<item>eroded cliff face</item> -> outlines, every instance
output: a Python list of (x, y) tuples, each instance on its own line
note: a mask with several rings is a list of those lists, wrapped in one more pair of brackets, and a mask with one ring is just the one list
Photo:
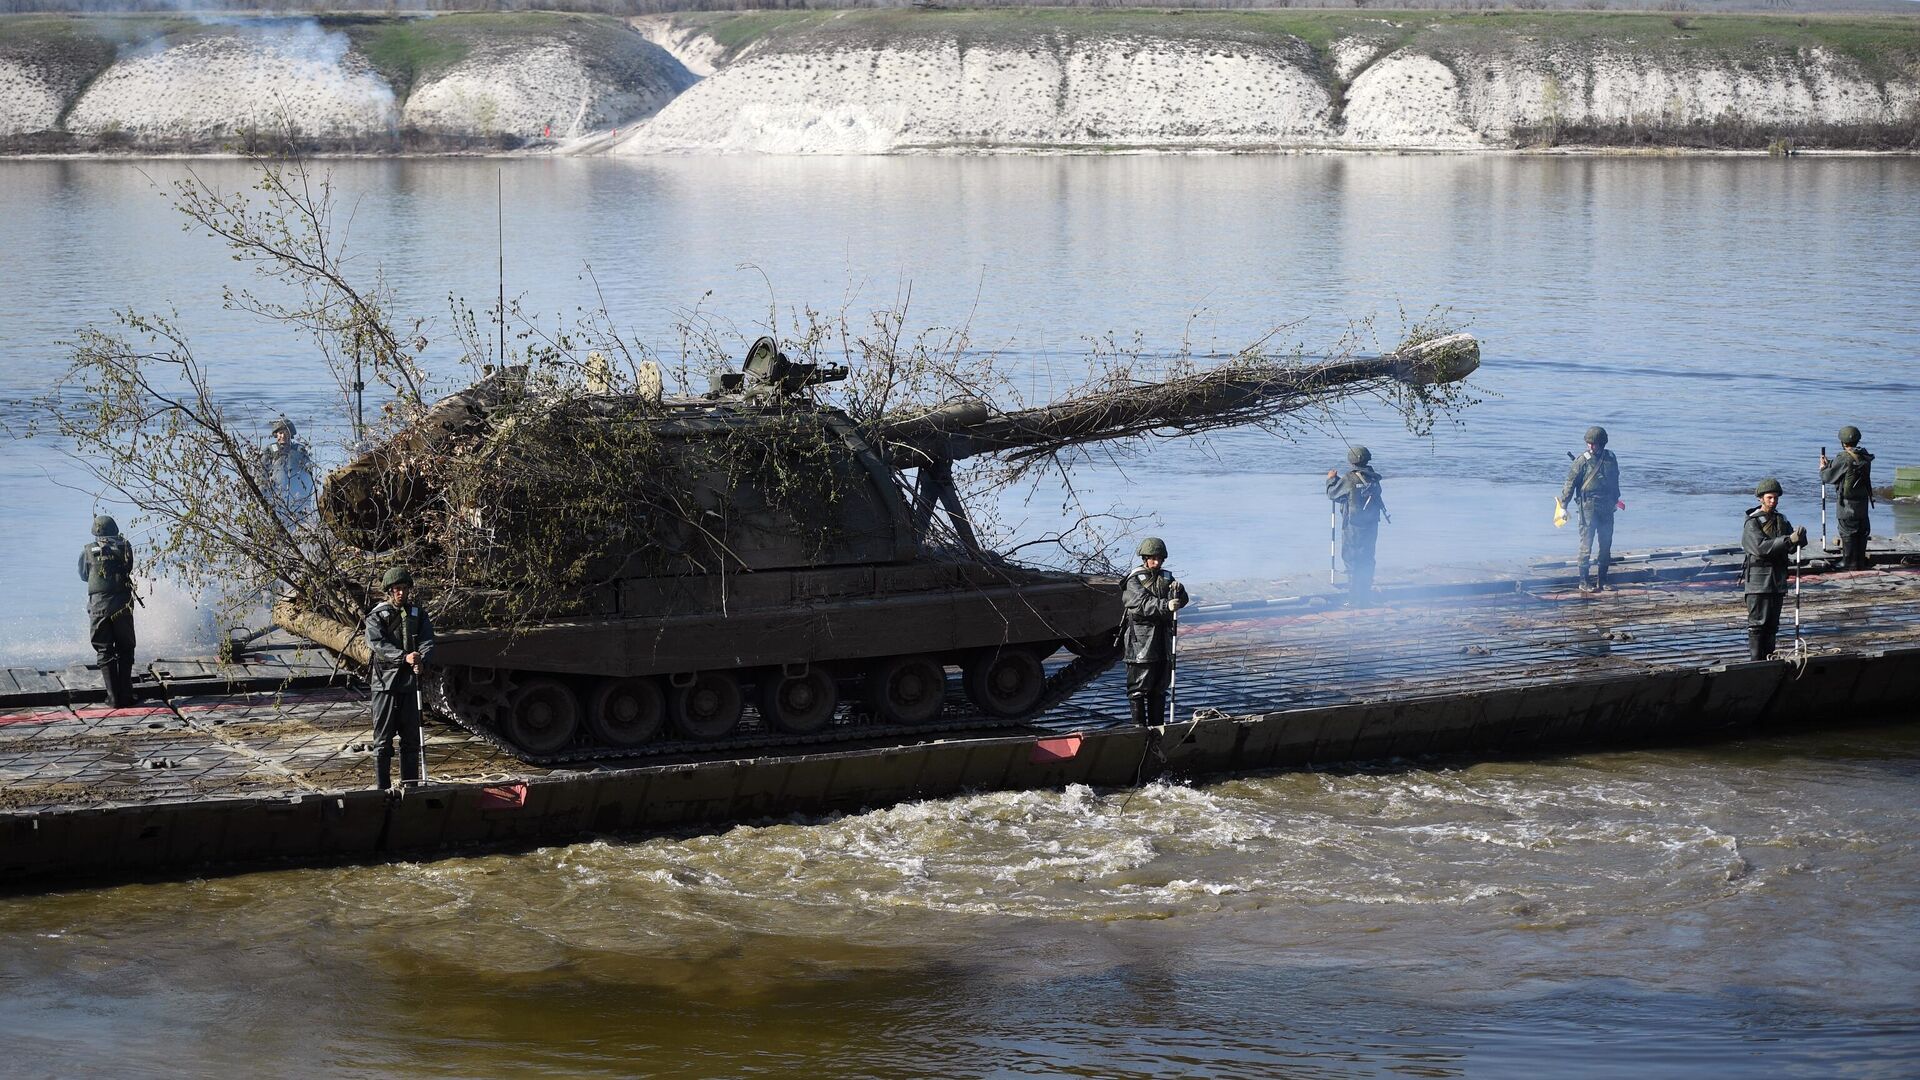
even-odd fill
[(452, 135), (518, 133), (531, 137), (572, 138), (650, 117), (697, 80), (694, 76), (636, 33), (616, 49), (590, 52), (561, 41), (516, 46), (503, 44), (482, 47), (456, 66), (415, 86), (403, 107), (403, 124), (410, 129)]
[(240, 132), (287, 130), (328, 138), (350, 138), (391, 130), (397, 121), (394, 93), (360, 57), (350, 55), (344, 35), (319, 35), (316, 43), (239, 35), (212, 35), (120, 59), (94, 79), (69, 109), (63, 127), (72, 134), (96, 136), (114, 132), (138, 143), (194, 144)]
[(22, 148), (226, 149), (238, 134), (292, 132), (316, 145), (352, 150), (551, 142), (570, 152), (868, 154), (981, 150), (1275, 150), (1313, 148), (1473, 150), (1550, 143), (1689, 145), (1687, 132), (1709, 129), (1764, 146), (1771, 131), (1829, 146), (1920, 150), (1920, 19), (1742, 20), (1650, 16), (1297, 13), (888, 12), (652, 16), (631, 20), (539, 13), (402, 18), (77, 20), (0, 23), (0, 145)]
[[(403, 148), (423, 137), (493, 140), (505, 144), (549, 138), (556, 140), (647, 118), (696, 80), (670, 55), (618, 20), (539, 15), (496, 25), (461, 16), (428, 20), (366, 20), (328, 27), (308, 19), (227, 19), (166, 26), (161, 32), (64, 36), (99, 48), (59, 53), (20, 35), (0, 38), (0, 137), (36, 139), (52, 148), (224, 149), (285, 135), (322, 148), (367, 149)], [(125, 30), (103, 19), (74, 25)]]
[(1215, 42), (1135, 35), (1055, 35), (1023, 46), (969, 44), (963, 34), (944, 41), (925, 33), (882, 47), (844, 42), (825, 32), (759, 42), (730, 56), (714, 42), (664, 19), (648, 28), (654, 38), (717, 69), (611, 148), (612, 153), (713, 152), (868, 154), (954, 149), (1186, 149), (1385, 148), (1461, 150), (1512, 146), (1517, 134), (1565, 129), (1671, 129), (1726, 121), (1791, 130), (1920, 124), (1920, 71), (1877, 77), (1857, 61), (1820, 47), (1737, 57), (1722, 51), (1660, 51), (1588, 42), (1571, 48), (1523, 37), (1490, 49), (1422, 48), (1395, 43), (1404, 34), (1353, 35), (1316, 49), (1294, 36)]
[(1332, 100), (1311, 72), (1312, 52), (1295, 40), (1264, 47), (1213, 48), (1199, 43), (1115, 39), (1035, 42), (1031, 47), (965, 46), (956, 41), (907, 44), (888, 48), (769, 50), (731, 63), (686, 92), (614, 148), (617, 153), (680, 151), (872, 154), (921, 149), (985, 147), (1073, 148), (1140, 145), (1161, 148), (1266, 146), (1325, 138)]

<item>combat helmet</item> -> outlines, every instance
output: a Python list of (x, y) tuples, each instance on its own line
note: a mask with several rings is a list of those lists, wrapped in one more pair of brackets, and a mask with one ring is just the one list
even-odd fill
[(381, 579), (381, 587), (383, 591), (399, 585), (405, 585), (411, 587), (414, 583), (412, 575), (406, 567), (397, 566), (388, 570)]
[(1354, 466), (1363, 466), (1369, 463), (1371, 458), (1370, 450), (1363, 445), (1353, 445), (1347, 453), (1347, 461)]
[(1604, 447), (1608, 442), (1608, 434), (1604, 427), (1596, 425), (1588, 428), (1585, 432), (1584, 441), (1591, 445), (1598, 447)]
[(1147, 537), (1139, 545), (1137, 549), (1137, 555), (1143, 558), (1150, 557), (1165, 559), (1168, 555), (1168, 550), (1164, 541), (1157, 537)]
[(1843, 447), (1852, 447), (1857, 445), (1862, 437), (1859, 429), (1852, 425), (1847, 425), (1840, 428), (1838, 434), (1839, 441)]
[(276, 419), (270, 427), (270, 434), (277, 434), (284, 431), (290, 440), (297, 435), (297, 430), (293, 422), (283, 416)]
[(1776, 478), (1768, 477), (1757, 484), (1754, 493), (1756, 497), (1768, 494), (1779, 496), (1783, 494), (1782, 486)]
[(115, 536), (120, 535), (116, 520), (107, 514), (94, 517), (92, 524), (92, 533), (96, 536)]

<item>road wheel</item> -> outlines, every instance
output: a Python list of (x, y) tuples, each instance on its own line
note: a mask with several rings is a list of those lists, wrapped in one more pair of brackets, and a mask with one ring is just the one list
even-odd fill
[(732, 732), (740, 720), (743, 710), (743, 699), (739, 683), (730, 672), (703, 672), (697, 674), (689, 686), (671, 688), (669, 699), (669, 717), (676, 730), (688, 738), (705, 741), (719, 739)]
[(929, 723), (940, 715), (946, 694), (946, 670), (934, 657), (922, 655), (887, 658), (877, 663), (864, 680), (865, 704), (874, 715), (885, 722), (903, 724)]
[(556, 753), (571, 744), (578, 730), (581, 710), (577, 697), (565, 683), (551, 677), (534, 677), (522, 682), (512, 696), (502, 733), (508, 740), (530, 753), (538, 755)]
[(811, 668), (807, 674), (794, 678), (783, 677), (776, 672), (770, 674), (760, 683), (760, 708), (762, 716), (776, 730), (792, 734), (806, 734), (820, 731), (831, 721), (838, 703), (838, 689), (831, 675), (822, 668)]
[(588, 715), (588, 727), (603, 744), (617, 748), (637, 747), (656, 738), (664, 727), (666, 707), (665, 698), (656, 679), (645, 677), (603, 679), (598, 683)]
[(1036, 653), (1026, 647), (1012, 646), (993, 650), (983, 650), (973, 656), (965, 666), (963, 685), (970, 700), (985, 713), (996, 718), (1010, 718), (1024, 715), (1038, 702), (1044, 690), (1045, 672)]

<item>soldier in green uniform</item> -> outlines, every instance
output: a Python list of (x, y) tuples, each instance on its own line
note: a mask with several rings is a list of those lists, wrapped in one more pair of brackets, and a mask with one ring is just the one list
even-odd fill
[(1344, 475), (1335, 470), (1327, 471), (1326, 496), (1340, 507), (1342, 527), (1341, 542), (1341, 558), (1349, 573), (1351, 605), (1356, 607), (1368, 604), (1375, 567), (1375, 551), (1379, 524), (1384, 511), (1381, 477), (1370, 465), (1370, 452), (1367, 447), (1356, 445), (1349, 449), (1347, 459), (1352, 468)]
[[(1563, 506), (1577, 499), (1580, 514), (1579, 587), (1583, 593), (1606, 588), (1614, 526), (1614, 511), (1621, 508), (1618, 463), (1614, 454), (1606, 449), (1608, 434), (1603, 427), (1593, 426), (1585, 432), (1587, 451), (1574, 459), (1559, 498)], [(1597, 555), (1595, 576), (1589, 577), (1590, 555)]]
[(403, 783), (420, 783), (424, 778), (423, 746), (418, 696), (422, 669), (433, 652), (435, 636), (427, 611), (412, 600), (413, 580), (408, 569), (397, 567), (386, 572), (381, 583), (386, 598), (367, 615), (364, 628), (372, 660), (374, 734), (378, 786), (392, 791), (391, 765), (394, 754), (393, 742), (399, 740)]
[(271, 426), (272, 444), (266, 449), (265, 460), (269, 490), (277, 514), (290, 525), (301, 523), (313, 514), (316, 487), (314, 465), (309, 448), (297, 439), (297, 429), (289, 419), (280, 416)]
[(1755, 494), (1761, 505), (1748, 510), (1743, 528), (1744, 576), (1743, 591), (1748, 610), (1748, 632), (1750, 660), (1765, 660), (1774, 650), (1783, 602), (1789, 581), (1789, 559), (1793, 551), (1807, 543), (1805, 527), (1795, 528), (1776, 508), (1783, 489), (1777, 479), (1768, 478), (1756, 485)]
[(1143, 563), (1128, 574), (1123, 586), (1123, 657), (1127, 672), (1127, 690), (1133, 722), (1152, 731), (1166, 724), (1167, 694), (1174, 655), (1175, 613), (1189, 601), (1185, 588), (1162, 566), (1168, 552), (1165, 543), (1155, 536), (1144, 539), (1136, 550)]
[(1862, 434), (1856, 426), (1848, 425), (1841, 428), (1838, 434), (1842, 449), (1840, 457), (1830, 460), (1823, 452), (1820, 458), (1821, 482), (1834, 485), (1838, 502), (1837, 522), (1843, 565), (1846, 569), (1865, 569), (1869, 567), (1866, 550), (1870, 533), (1869, 512), (1873, 502), (1871, 471), (1872, 454), (1858, 446)]
[(109, 704), (116, 708), (130, 707), (138, 701), (131, 678), (136, 639), (133, 612), (135, 601), (132, 574), (134, 558), (131, 544), (120, 535), (115, 518), (101, 514), (93, 519), (92, 530), (95, 539), (81, 550), (78, 566), (79, 576), (87, 582), (90, 635)]

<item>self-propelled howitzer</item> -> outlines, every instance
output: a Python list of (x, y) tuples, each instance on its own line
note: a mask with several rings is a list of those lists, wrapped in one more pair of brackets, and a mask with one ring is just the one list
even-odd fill
[[(1457, 381), (1478, 366), (1478, 343), (1459, 333), (1377, 357), (1313, 364), (1244, 359), (1164, 382), (1132, 385), (1011, 412), (970, 400), (886, 413), (865, 422), (810, 399), (808, 386), (845, 377), (845, 369), (791, 362), (766, 338), (755, 343), (741, 372), (723, 376), (705, 397), (543, 391), (519, 370), (501, 372), (437, 403), (414, 423), (328, 477), (319, 501), (323, 520), (342, 540), (370, 551), (404, 554), (423, 583), (440, 582), (441, 633), (427, 699), (436, 712), (536, 762), (696, 748), (773, 746), (1024, 719), (1057, 704), (1113, 663), (1120, 614), (1118, 578), (1035, 569), (1000, 557), (980, 545), (953, 482), (952, 463), (986, 453), (1013, 459), (1152, 432), (1187, 433), (1264, 421), (1387, 386), (1405, 389)], [(353, 626), (294, 601), (275, 610), (280, 625), (355, 659), (365, 659)], [(1049, 670), (1047, 660), (1065, 648), (1074, 658)]]

